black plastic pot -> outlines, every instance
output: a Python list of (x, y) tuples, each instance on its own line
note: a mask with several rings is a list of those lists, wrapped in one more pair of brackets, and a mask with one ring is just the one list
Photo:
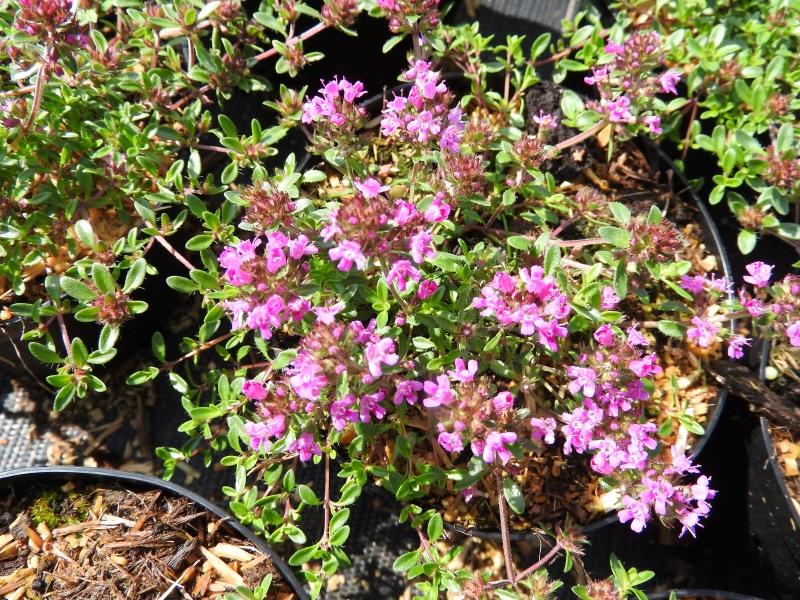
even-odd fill
[(294, 592), (299, 600), (308, 600), (308, 595), (291, 569), (264, 540), (260, 538), (225, 511), (201, 496), (179, 485), (147, 475), (100, 468), (57, 466), (47, 466), (11, 470), (0, 474), (0, 497), (6, 496), (17, 488), (29, 488), (35, 485), (57, 485), (72, 481), (88, 484), (116, 484), (126, 488), (137, 489), (159, 489), (170, 495), (186, 498), (223, 520), (231, 532), (239, 535), (268, 556), (287, 584)]
[[(749, 463), (748, 468), (748, 514), (750, 534), (759, 550), (759, 557), (763, 563), (760, 568), (766, 572), (766, 576), (777, 593), (788, 598), (800, 595), (800, 516), (790, 496), (769, 431), (768, 422), (762, 416), (752, 430), (748, 446)], [(764, 342), (761, 355), (760, 376), (763, 382), (769, 358), (770, 343)]]
[(648, 595), (649, 600), (669, 600), (673, 591), (678, 599), (687, 599), (689, 598), (701, 600), (761, 600), (753, 596), (731, 592), (715, 590), (695, 589), (679, 589), (668, 592), (661, 592)]

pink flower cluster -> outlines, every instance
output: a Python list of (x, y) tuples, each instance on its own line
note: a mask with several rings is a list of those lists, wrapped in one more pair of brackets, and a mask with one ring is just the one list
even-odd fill
[[(770, 284), (774, 267), (759, 261), (746, 265), (747, 274), (742, 279), (753, 287), (750, 291), (744, 288), (739, 290), (738, 295), (739, 302), (745, 311), (754, 319), (758, 321), (766, 320), (775, 332), (785, 336), (792, 347), (800, 347), (800, 276), (788, 274), (780, 281)], [(731, 346), (738, 343), (735, 337), (731, 342)]]
[(316, 123), (326, 124), (338, 128), (344, 128), (348, 126), (353, 126), (365, 116), (365, 109), (357, 105), (355, 101), (366, 93), (363, 85), (359, 80), (351, 84), (345, 77), (324, 83), (318, 94), (303, 104), (302, 122), (307, 124)]
[(296, 293), (308, 270), (307, 257), (317, 253), (318, 249), (303, 233), (292, 239), (280, 232), (270, 232), (263, 238), (242, 241), (223, 250), (218, 259), (228, 283), (239, 288), (239, 295), (234, 299), (225, 301), (224, 305), (230, 314), (233, 329), (245, 327), (259, 331), (264, 339), (270, 339), (273, 331), (289, 321), (299, 322), (311, 308), (309, 301)]
[(661, 117), (648, 109), (652, 97), (659, 93), (677, 94), (676, 84), (680, 81), (680, 73), (674, 70), (665, 71), (657, 77), (653, 77), (653, 71), (661, 66), (663, 59), (659, 36), (656, 32), (634, 32), (621, 44), (614, 42), (608, 42), (605, 48), (606, 56), (610, 58), (610, 62), (600, 67), (593, 67), (591, 76), (585, 77), (585, 82), (596, 87), (600, 96), (599, 102), (594, 102), (592, 107), (605, 115), (609, 122), (617, 124), (632, 124), (640, 121), (653, 134), (661, 134)]
[(418, 59), (404, 74), (405, 78), (413, 84), (406, 95), (396, 95), (387, 104), (382, 113), (381, 128), (382, 135), (410, 142), (425, 144), (436, 141), (441, 149), (454, 153), (458, 152), (464, 127), (461, 109), (457, 107), (449, 108), (452, 97), (445, 83), (441, 81), (439, 72), (432, 70), (430, 63)]
[(537, 266), (520, 269), (517, 277), (503, 271), (496, 273), (491, 283), (482, 288), (481, 295), (473, 299), (471, 306), (481, 310), (480, 314), (485, 317), (493, 316), (504, 327), (514, 324), (519, 326), (521, 334), (527, 336), (537, 334), (539, 343), (555, 353), (559, 346), (558, 340), (567, 336), (565, 321), (571, 310), (567, 296), (560, 291), (553, 276), (545, 275), (543, 267)]
[(411, 32), (418, 34), (438, 25), (440, 18), (439, 6), (440, 0), (377, 0), (377, 5), (386, 13), (390, 30), (394, 33), (404, 33)]

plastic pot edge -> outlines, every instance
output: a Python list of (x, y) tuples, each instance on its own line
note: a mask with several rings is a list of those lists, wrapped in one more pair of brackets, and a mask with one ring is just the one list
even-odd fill
[(262, 539), (227, 512), (209, 500), (175, 483), (144, 474), (128, 472), (113, 469), (73, 466), (45, 466), (15, 469), (0, 473), (0, 488), (7, 487), (15, 483), (20, 483), (26, 480), (32, 480), (56, 477), (63, 480), (81, 479), (160, 489), (173, 495), (185, 497), (226, 522), (233, 530), (268, 556), (286, 582), (298, 596), (299, 600), (309, 600), (309, 597), (295, 574), (286, 562)]

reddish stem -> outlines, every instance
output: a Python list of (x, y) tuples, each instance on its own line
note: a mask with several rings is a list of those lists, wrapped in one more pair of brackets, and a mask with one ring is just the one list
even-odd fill
[[(304, 41), (323, 31), (328, 28), (328, 25), (324, 23), (319, 23), (297, 36), (290, 37), (286, 42), (287, 45), (291, 45), (300, 41)], [(274, 47), (255, 56), (255, 60), (259, 62), (265, 60), (278, 54), (278, 49)]]
[(188, 269), (191, 271), (196, 269), (196, 267), (175, 249), (164, 237), (160, 235), (156, 235), (155, 238), (171, 255)]

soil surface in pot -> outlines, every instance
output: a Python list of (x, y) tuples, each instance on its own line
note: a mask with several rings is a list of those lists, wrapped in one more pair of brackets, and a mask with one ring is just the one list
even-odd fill
[(114, 486), (77, 486), (71, 483), (60, 487), (41, 487), (5, 500), (0, 509), (0, 592), (5, 598), (106, 600), (111, 598), (149, 600), (177, 597), (203, 600), (223, 597), (238, 586), (254, 589), (267, 577), (273, 577), (267, 597), (271, 600), (289, 600), (296, 597), (267, 556), (224, 526), (224, 521), (185, 498), (170, 496), (159, 490), (135, 491)]

